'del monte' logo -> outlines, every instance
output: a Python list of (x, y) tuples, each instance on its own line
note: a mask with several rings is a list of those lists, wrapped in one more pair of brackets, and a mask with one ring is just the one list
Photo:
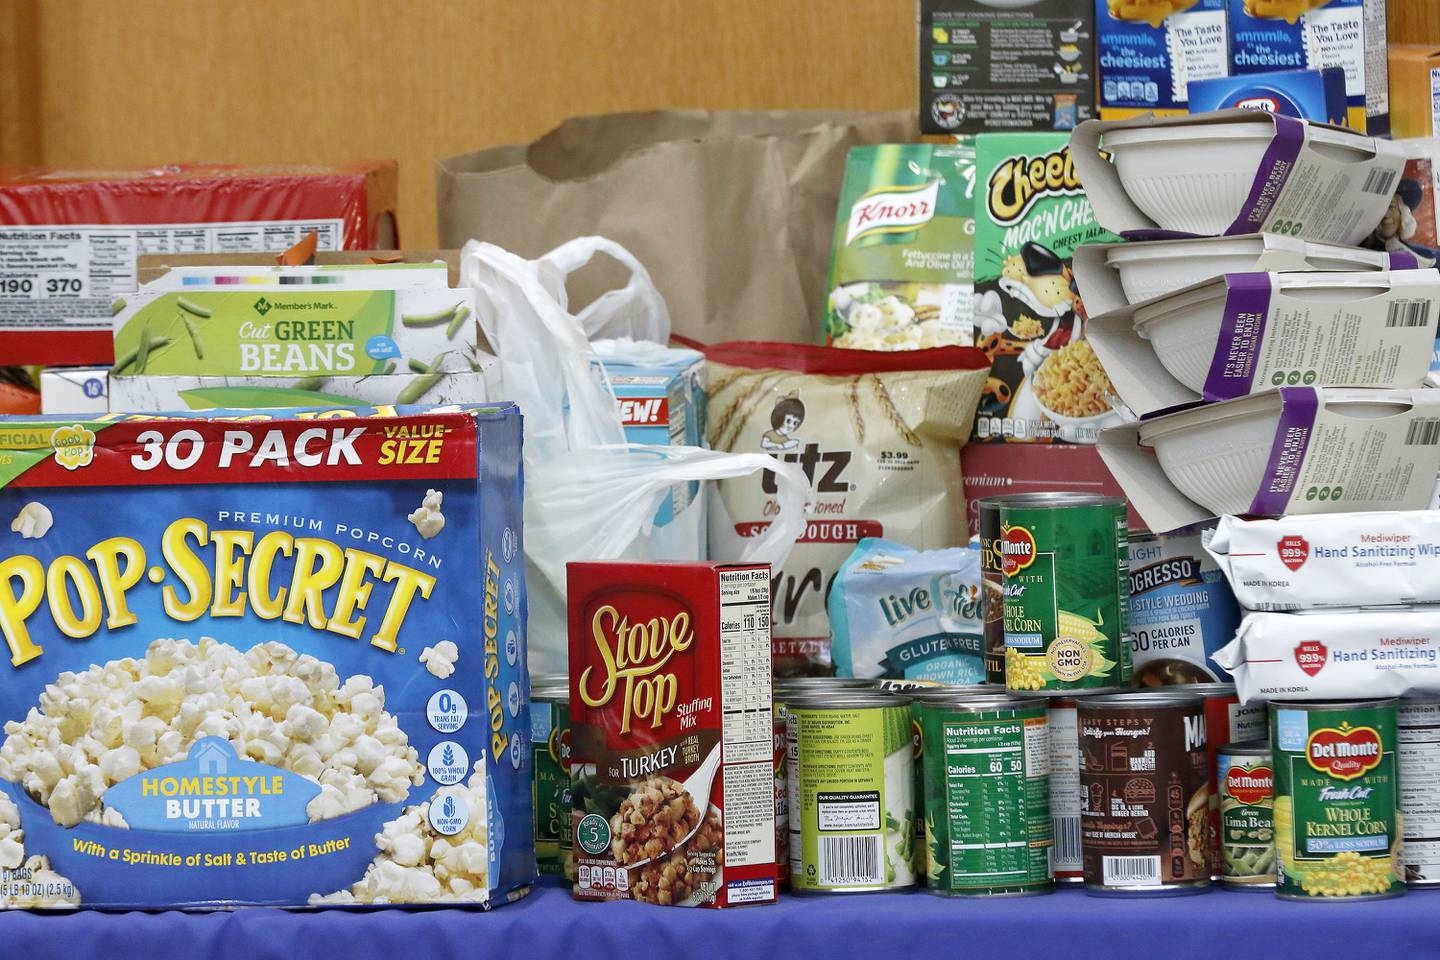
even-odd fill
[(55, 430), (50, 438), (55, 460), (64, 468), (71, 471), (88, 466), (94, 460), (95, 433), (82, 425), (76, 424), (71, 426), (61, 427)]
[(887, 187), (867, 194), (853, 205), (849, 218), (845, 243), (850, 244), (863, 237), (879, 234), (912, 232), (928, 223), (934, 217), (940, 181), (936, 179), (920, 185)]
[(1376, 768), (1382, 760), (1383, 745), (1378, 732), (1370, 726), (1353, 727), (1343, 721), (1338, 729), (1329, 727), (1317, 730), (1310, 735), (1306, 747), (1307, 760), (1312, 768), (1331, 777), (1342, 780), (1354, 780)]
[(547, 744), (550, 759), (559, 766), (562, 771), (569, 771), (570, 767), (571, 752), (570, 731), (569, 727), (556, 727), (552, 731)]
[(1032, 534), (1028, 529), (1018, 526), (1007, 526), (1003, 528), (1000, 545), (1002, 570), (1004, 575), (1011, 576), (1031, 566), (1036, 557), (1036, 543)]
[(1271, 798), (1273, 794), (1273, 771), (1271, 767), (1262, 765), (1249, 769), (1237, 766), (1229, 767), (1224, 776), (1224, 795), (1232, 798), (1244, 805), (1255, 805)]
[(254, 303), (254, 310), (262, 317), (266, 315), (270, 310), (272, 306), (268, 300), (262, 296)]
[(1034, 157), (1023, 155), (1011, 157), (1000, 164), (991, 175), (987, 192), (987, 206), (992, 222), (1004, 226), (1018, 222), (1036, 202), (1047, 196), (1071, 196), (1083, 193), (1083, 188), (1076, 174), (1068, 145), (1046, 155)]

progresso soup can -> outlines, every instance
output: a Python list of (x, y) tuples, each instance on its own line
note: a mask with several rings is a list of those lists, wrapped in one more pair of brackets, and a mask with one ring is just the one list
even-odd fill
[(1001, 503), (999, 548), (1003, 582), (1003, 615), (1006, 685), (1010, 690), (1080, 695), (1129, 686), (1132, 676), (1128, 615), (1127, 518), (1125, 501), (1120, 498), (1057, 493), (1031, 495), (1022, 503)]
[(1086, 893), (1103, 896), (1166, 896), (1204, 892), (1211, 882), (1210, 839), (1210, 778), (1204, 700), (1199, 694), (1168, 692), (1133, 692), (1081, 699), (1078, 704), (1083, 799), (1082, 836)]
[(791, 890), (797, 893), (842, 893), (905, 889), (916, 884), (913, 868), (914, 740), (909, 696), (876, 690), (842, 690), (825, 693), (795, 694), (786, 698)]
[(930, 847), (925, 885), (932, 892), (945, 895), (1017, 895), (1047, 893), (1053, 890), (1050, 857), (1053, 841), (1049, 807), (1049, 752), (1046, 703), (1037, 699), (958, 692), (947, 696), (932, 693), (914, 703), (920, 719), (926, 827), (924, 833)]
[(543, 874), (560, 875), (573, 881), (572, 809), (570, 762), (569, 684), (567, 676), (536, 677), (531, 690), (531, 734), (535, 846), (538, 869)]
[(1268, 740), (1252, 740), (1247, 742), (1222, 745), (1217, 751), (1217, 778), (1219, 795), (1220, 830), (1218, 844), (1222, 857), (1221, 883), (1234, 889), (1272, 891), (1276, 875), (1273, 813), (1274, 784), (1272, 746)]
[(1226, 578), (1201, 543), (1207, 528), (1192, 527), (1170, 534), (1157, 535), (1144, 531), (1130, 531), (1128, 545), (1130, 596), (1128, 608), (1132, 658), (1137, 686), (1159, 686), (1229, 680), (1229, 674), (1214, 663), (1210, 655), (1233, 639), (1240, 620), (1240, 609)]
[(1400, 702), (1397, 712), (1397, 727), (1405, 880), (1410, 887), (1440, 886), (1440, 698), (1408, 698)]
[(1272, 739), (1275, 784), (1274, 823), (1278, 868), (1276, 893), (1285, 899), (1373, 899), (1397, 895), (1405, 891), (1401, 849), (1397, 747), (1397, 700), (1328, 702), (1276, 702), (1271, 707)]

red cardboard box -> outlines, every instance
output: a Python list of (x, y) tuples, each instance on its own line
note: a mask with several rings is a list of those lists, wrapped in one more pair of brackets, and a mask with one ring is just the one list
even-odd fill
[(770, 568), (767, 564), (582, 562), (568, 564), (571, 754), (575, 877), (572, 896), (582, 900), (634, 899), (667, 905), (718, 907), (775, 901), (776, 877), (770, 627)]
[[(1108, 470), (1094, 446), (1074, 444), (1013, 444), (971, 443), (962, 448), (961, 461), (966, 497), (966, 515), (971, 536), (978, 534), (977, 502), (986, 497), (1021, 493), (1068, 492), (1124, 497), (1123, 491)], [(1132, 529), (1144, 529), (1144, 525), (1132, 507), (1129, 512), (1129, 524)]]
[(63, 365), (109, 364), (113, 359), (110, 323), (112, 302), (136, 290), (136, 261), (141, 254), (281, 252), (314, 230), (324, 250), (392, 248), (396, 245), (397, 166), (393, 160), (339, 165), (268, 165), (184, 164), (137, 170), (66, 171), (32, 167), (0, 168), (0, 356), (8, 363)]

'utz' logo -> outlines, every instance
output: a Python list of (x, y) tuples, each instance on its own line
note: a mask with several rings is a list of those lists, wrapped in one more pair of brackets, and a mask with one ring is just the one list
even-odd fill
[(934, 217), (940, 180), (933, 180), (925, 184), (909, 187), (889, 187), (863, 197), (853, 205), (847, 225), (846, 244), (850, 244), (861, 238), (875, 234), (912, 232), (928, 223)]
[(623, 697), (620, 733), (629, 733), (633, 720), (648, 721), (651, 728), (659, 728), (678, 701), (678, 677), (662, 670), (673, 655), (690, 650), (694, 637), (689, 613), (681, 609), (670, 618), (658, 617), (634, 623), (613, 605), (606, 604), (595, 611), (590, 623), (592, 641), (600, 656), (603, 676), (595, 678), (595, 665), (586, 666), (579, 680), (580, 699), (589, 707), (600, 707), (609, 703), (619, 691)]
[[(801, 468), (814, 491), (823, 494), (849, 493), (851, 488), (849, 482), (844, 479), (844, 473), (851, 461), (851, 452), (842, 450), (822, 452), (816, 443), (805, 443), (799, 452), (774, 454), (782, 461), (795, 464)], [(762, 489), (766, 494), (775, 495), (778, 491), (778, 485), (773, 471), (762, 471)]]
[(1273, 772), (1272, 767), (1261, 765), (1248, 769), (1236, 766), (1229, 767), (1224, 776), (1224, 795), (1232, 798), (1244, 805), (1254, 805), (1262, 803), (1273, 796)]
[(1016, 526), (1008, 526), (1003, 529), (1000, 544), (1002, 569), (1005, 576), (1012, 576), (1032, 565), (1037, 555), (1036, 540), (1027, 528)]
[(988, 185), (987, 204), (990, 217), (996, 223), (1003, 226), (1013, 224), (1022, 218), (1035, 202), (1047, 196), (1071, 196), (1081, 194), (1083, 190), (1067, 146), (1043, 156), (1033, 157), (1022, 155), (1008, 158), (992, 174)]
[(1369, 726), (1351, 727), (1348, 722), (1342, 722), (1339, 728), (1323, 728), (1312, 733), (1307, 741), (1306, 750), (1307, 759), (1311, 767), (1320, 772), (1340, 780), (1355, 780), (1379, 766), (1383, 755), (1383, 745), (1378, 731)]

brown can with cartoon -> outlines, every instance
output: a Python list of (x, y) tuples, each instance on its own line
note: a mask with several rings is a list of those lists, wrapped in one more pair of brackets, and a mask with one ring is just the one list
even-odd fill
[(1084, 698), (1078, 701), (1082, 799), (1082, 846), (1086, 892), (1098, 896), (1164, 896), (1205, 892), (1211, 882), (1210, 846), (1213, 841), (1210, 819), (1210, 772), (1204, 697), (1183, 692), (1137, 692)]

